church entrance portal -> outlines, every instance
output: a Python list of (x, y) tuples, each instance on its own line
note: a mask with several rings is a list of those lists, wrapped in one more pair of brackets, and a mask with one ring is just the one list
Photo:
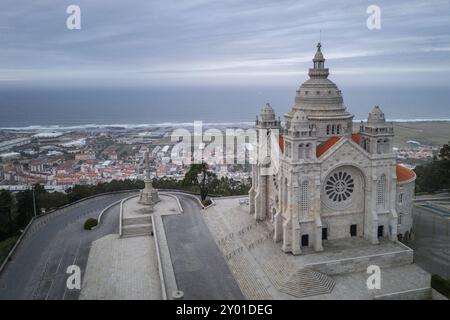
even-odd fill
[(322, 240), (327, 240), (328, 238), (328, 229), (326, 228), (322, 228)]
[(384, 230), (384, 226), (378, 226), (378, 236), (379, 238), (383, 237)]
[(301, 244), (304, 248), (305, 247), (309, 246), (309, 235), (302, 235), (301, 240)]
[(350, 226), (350, 233), (351, 237), (353, 237), (357, 236), (357, 226), (358, 225), (354, 224)]

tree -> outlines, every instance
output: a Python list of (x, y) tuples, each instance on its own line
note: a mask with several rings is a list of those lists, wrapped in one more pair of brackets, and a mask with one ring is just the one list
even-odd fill
[(438, 158), (434, 158), (432, 162), (421, 165), (416, 167), (415, 171), (417, 176), (416, 185), (416, 192), (435, 192), (442, 189), (450, 188), (450, 141), (449, 144), (446, 144), (441, 148), (440, 153)]
[(448, 144), (444, 144), (440, 151), (440, 155), (439, 153), (440, 159), (441, 159), (445, 161), (449, 161), (450, 159), (450, 140)]
[(3, 240), (8, 237), (11, 236), (15, 229), (14, 222), (12, 215), (13, 207), (13, 198), (10, 191), (2, 190), (0, 193), (0, 240)]
[(216, 174), (209, 170), (207, 164), (203, 162), (204, 163), (198, 164), (193, 164), (185, 175), (182, 184), (186, 186), (186, 185), (197, 186), (199, 190), (201, 199), (202, 202), (206, 200), (210, 189), (212, 189), (213, 184), (217, 182)]
[(16, 219), (17, 227), (21, 228), (25, 227), (33, 216), (34, 207), (33, 206), (33, 199), (32, 192), (31, 190), (27, 190), (22, 192), (21, 192), (16, 195), (17, 201), (17, 217)]

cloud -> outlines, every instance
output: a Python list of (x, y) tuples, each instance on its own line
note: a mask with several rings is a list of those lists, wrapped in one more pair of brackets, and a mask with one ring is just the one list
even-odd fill
[[(310, 66), (321, 29), (323, 50), (332, 74), (360, 75), (365, 74), (377, 81), (382, 77), (389, 81), (391, 72), (408, 73), (417, 81), (433, 81), (433, 74), (447, 71), (450, 64), (449, 50), (450, 36), (449, 4), (447, 0), (429, 2), (419, 1), (377, 1), (381, 9), (382, 29), (374, 31), (366, 29), (366, 8), (372, 1), (364, 1), (357, 4), (353, 1), (308, 1), (286, 0), (282, 1), (254, 0), (179, 0), (175, 1), (157, 0), (150, 1), (140, 0), (130, 2), (115, 0), (103, 1), (77, 0), (82, 16), (82, 30), (70, 31), (65, 28), (66, 7), (74, 1), (58, 0), (42, 0), (25, 3), (9, 0), (0, 0), (2, 4), (0, 15), (0, 69), (10, 70), (2, 79), (28, 79), (37, 83), (42, 80), (58, 82), (73, 79), (101, 82), (157, 82), (162, 79), (168, 84), (186, 81), (202, 83), (213, 80), (219, 83), (254, 82), (256, 77), (270, 85), (271, 77), (291, 82), (292, 77), (304, 75)], [(360, 80), (355, 76), (353, 80), (356, 84)]]

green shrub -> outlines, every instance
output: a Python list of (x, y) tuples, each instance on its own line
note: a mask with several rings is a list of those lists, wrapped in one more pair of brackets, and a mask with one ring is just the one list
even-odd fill
[(431, 281), (431, 287), (448, 298), (450, 298), (450, 281), (443, 278), (438, 275), (433, 275)]
[(86, 220), (84, 224), (84, 229), (86, 230), (90, 230), (94, 227), (98, 225), (98, 220), (94, 218), (90, 218)]

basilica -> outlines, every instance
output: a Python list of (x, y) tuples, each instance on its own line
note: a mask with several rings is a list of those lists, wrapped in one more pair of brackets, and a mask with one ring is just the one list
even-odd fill
[[(283, 252), (299, 255), (307, 248), (318, 251), (326, 250), (326, 242), (353, 237), (363, 238), (375, 245), (383, 238), (395, 241), (409, 238), (411, 234), (414, 186), (416, 177), (413, 171), (397, 163), (393, 150), (394, 130), (392, 123), (387, 122), (381, 109), (377, 105), (370, 111), (367, 121), (359, 123), (359, 128), (354, 128), (354, 116), (346, 110), (342, 93), (333, 81), (328, 79), (329, 73), (319, 42), (313, 61), (313, 66), (309, 71), (309, 77), (296, 92), (295, 101), (291, 111), (284, 115), (285, 123), (283, 127), (270, 104), (266, 104), (257, 118), (258, 148), (262, 148), (262, 141), (267, 139), (269, 146), (265, 148), (266, 156), (260, 157), (253, 167), (250, 195), (250, 212), (257, 221), (266, 221), (273, 230), (273, 240), (281, 243)], [(273, 152), (275, 148), (280, 152)]]

